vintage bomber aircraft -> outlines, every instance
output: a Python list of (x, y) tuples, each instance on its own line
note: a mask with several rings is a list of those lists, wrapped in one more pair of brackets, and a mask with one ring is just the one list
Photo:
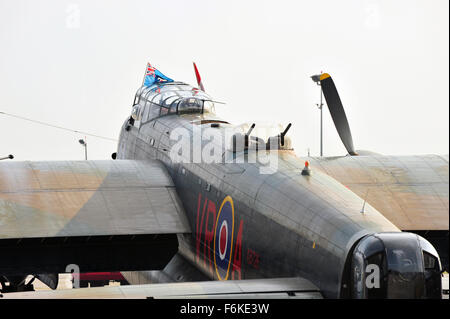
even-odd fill
[[(215, 116), (213, 99), (206, 94), (196, 68), (198, 88), (171, 80), (142, 86), (136, 93), (132, 115), (122, 125), (117, 153), (112, 154), (115, 161), (12, 162), (0, 164), (0, 270), (3, 292), (31, 290), (33, 284), (24, 280), (30, 273), (55, 289), (58, 273), (71, 272), (121, 271), (131, 284), (176, 281), (165, 288), (180, 294), (221, 295), (287, 293), (291, 296), (316, 289), (326, 298), (441, 298), (441, 262), (436, 249), (422, 236), (401, 230), (446, 231), (448, 248), (448, 156), (399, 156), (357, 155), (342, 105), (331, 77), (322, 73), (320, 80), (331, 115), (350, 156), (327, 158), (299, 158), (294, 155), (285, 131), (267, 141), (251, 134), (254, 125), (246, 132), (236, 134), (221, 150), (222, 162), (173, 161), (170, 151), (178, 141), (170, 138), (174, 129), (185, 128), (191, 135), (194, 130), (210, 128), (222, 134), (233, 125)], [(83, 288), (52, 295), (65, 297), (96, 296), (107, 297), (112, 288)], [(270, 174), (260, 174), (263, 164), (255, 159), (262, 154), (276, 155), (277, 169)], [(380, 273), (379, 288), (368, 289), (368, 265), (377, 265)], [(217, 280), (214, 285), (196, 285), (192, 291), (179, 282), (212, 280)], [(140, 285), (131, 291), (150, 291), (148, 285)], [(250, 279), (246, 290), (235, 286)], [(202, 148), (211, 141), (201, 138)], [(96, 295), (90, 289), (104, 289)]]

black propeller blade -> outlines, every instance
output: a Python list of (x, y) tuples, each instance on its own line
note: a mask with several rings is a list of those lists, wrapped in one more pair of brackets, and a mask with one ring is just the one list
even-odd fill
[(336, 88), (334, 83), (330, 75), (326, 73), (320, 75), (320, 83), (332, 118), (339, 135), (345, 147), (350, 155), (358, 155), (354, 148), (353, 141), (350, 129), (346, 115), (343, 106)]

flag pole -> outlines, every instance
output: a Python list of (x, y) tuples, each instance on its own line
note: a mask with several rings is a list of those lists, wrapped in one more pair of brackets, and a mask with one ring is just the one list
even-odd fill
[(146, 76), (149, 63), (147, 61), (147, 63), (144, 74), (141, 86), (143, 86), (145, 81), (145, 78)]

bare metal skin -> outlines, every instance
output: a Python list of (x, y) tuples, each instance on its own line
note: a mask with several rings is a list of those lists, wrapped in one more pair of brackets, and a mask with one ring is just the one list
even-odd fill
[[(214, 114), (209, 96), (186, 84), (176, 82), (151, 88), (142, 87), (137, 92), (131, 117), (126, 120), (122, 127), (115, 161), (49, 162), (1, 162), (0, 168), (0, 249), (6, 258), (0, 259), (0, 281), (3, 291), (31, 290), (33, 285), (25, 283), (25, 276), (32, 274), (56, 287), (54, 274), (68, 271), (67, 264), (78, 265), (83, 272), (121, 271), (131, 283), (213, 280), (223, 281), (268, 278), (300, 278), (294, 282), (307, 288), (318, 287), (323, 296), (329, 298), (441, 298), (440, 260), (435, 248), (424, 238), (404, 230), (448, 230), (448, 157), (391, 157), (369, 156), (330, 158), (300, 158), (295, 155), (284, 132), (265, 141), (249, 132), (235, 136), (235, 141), (244, 138), (249, 147), (234, 148), (223, 142), (218, 162), (192, 161), (194, 148), (183, 154), (187, 161), (175, 161), (171, 153), (178, 141), (170, 136), (182, 127), (192, 137), (195, 128), (211, 129), (223, 136), (232, 125)], [(267, 166), (256, 159), (265, 154), (274, 156), (277, 168), (269, 174), (262, 173)], [(377, 286), (368, 288), (373, 264), (378, 268)], [(284, 289), (285, 280), (272, 285), (265, 280), (266, 291)], [(202, 138), (198, 147), (204, 149), (212, 141)], [(346, 143), (352, 154), (357, 154), (352, 143)], [(218, 284), (213, 287), (219, 292), (225, 287)]]

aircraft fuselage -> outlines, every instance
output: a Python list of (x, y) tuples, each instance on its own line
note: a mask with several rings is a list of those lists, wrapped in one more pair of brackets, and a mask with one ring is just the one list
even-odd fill
[[(194, 130), (206, 128), (221, 131), (229, 125), (220, 123), (214, 115), (204, 114), (164, 115), (147, 122), (131, 125), (127, 119), (122, 128), (117, 155), (117, 159), (133, 159), (137, 160), (158, 159), (164, 163), (174, 182), (190, 223), (192, 234), (179, 235), (179, 252), (211, 279), (220, 280), (299, 276), (308, 279), (318, 286), (326, 297), (336, 298), (354, 295), (351, 291), (357, 276), (351, 272), (354, 248), (362, 238), (379, 233), (402, 233), (399, 229), (367, 203), (362, 214), (363, 200), (344, 186), (312, 166), (312, 175), (301, 175), (305, 160), (297, 157), (290, 150), (249, 150), (245, 152), (235, 153), (223, 147), (222, 152), (223, 159), (233, 157), (238, 163), (212, 163), (187, 161), (182, 163), (173, 160), (170, 151), (177, 141), (170, 138), (173, 131), (180, 128), (187, 130), (192, 136)], [(261, 169), (264, 165), (253, 159), (258, 156), (258, 152), (275, 153), (277, 160), (276, 170), (269, 174), (262, 174)], [(200, 144), (202, 148), (211, 141), (203, 139)], [(211, 122), (220, 124), (211, 128)]]

